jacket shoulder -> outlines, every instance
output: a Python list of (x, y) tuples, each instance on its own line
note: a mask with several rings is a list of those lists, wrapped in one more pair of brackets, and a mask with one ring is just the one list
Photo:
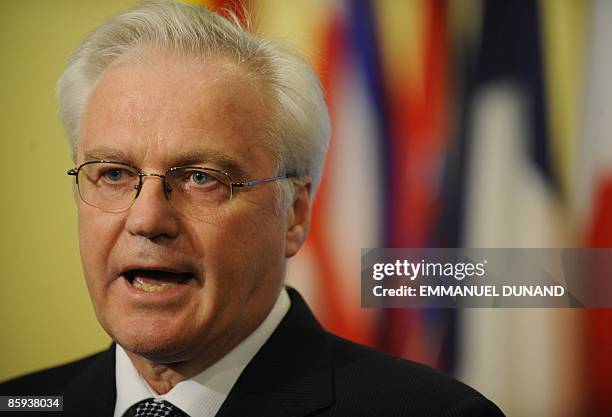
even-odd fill
[(503, 416), (501, 410), (477, 391), (465, 384), (430, 367), (394, 356), (360, 345), (330, 334), (334, 363), (334, 375), (337, 405), (341, 408), (349, 410), (359, 404), (354, 415), (413, 415), (416, 411), (418, 415), (447, 416)]
[(0, 384), (0, 395), (54, 395), (63, 393), (68, 385), (79, 375), (83, 372), (101, 361), (110, 352), (104, 351), (89, 356), (81, 359), (58, 366), (49, 368), (24, 375), (11, 379)]

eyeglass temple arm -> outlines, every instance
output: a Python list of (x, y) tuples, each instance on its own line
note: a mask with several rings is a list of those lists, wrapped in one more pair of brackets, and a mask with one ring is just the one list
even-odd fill
[(74, 169), (71, 169), (67, 171), (67, 175), (72, 176), (76, 176), (78, 174), (78, 170), (76, 168), (72, 168)]
[(252, 180), (250, 181), (240, 182), (236, 182), (232, 183), (232, 186), (241, 188), (244, 187), (248, 187), (253, 186), (258, 184), (271, 182), (283, 179), (291, 178), (295, 176), (296, 175), (288, 174), (278, 176), (269, 178)]

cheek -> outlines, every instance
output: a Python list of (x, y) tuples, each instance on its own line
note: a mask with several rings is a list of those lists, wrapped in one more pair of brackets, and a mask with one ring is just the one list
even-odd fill
[(258, 282), (269, 281), (262, 279), (277, 273), (284, 257), (284, 229), (280, 218), (255, 210), (252, 215), (245, 215), (246, 211), (237, 211), (242, 215), (231, 215), (223, 219), (223, 226), (208, 228), (205, 233), (202, 226), (200, 233), (195, 232), (198, 236), (199, 246), (205, 249), (200, 252), (208, 275), (218, 278), (217, 285), (224, 287), (241, 285), (247, 287), (256, 287)]
[(78, 224), (79, 244), (82, 263), (88, 285), (90, 285), (90, 281), (99, 280), (99, 276), (105, 272), (107, 261), (115, 240), (114, 237), (120, 224), (114, 216), (101, 213), (99, 210), (79, 202), (78, 209)]

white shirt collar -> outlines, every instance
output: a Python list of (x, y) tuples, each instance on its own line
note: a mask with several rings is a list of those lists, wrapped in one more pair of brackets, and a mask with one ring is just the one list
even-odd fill
[(146, 382), (138, 372), (122, 347), (116, 344), (116, 381), (117, 397), (115, 407), (114, 417), (121, 417), (126, 410), (136, 403), (147, 398), (162, 398), (170, 402), (185, 412), (191, 417), (212, 417), (217, 413), (240, 375), (248, 364), (278, 326), (289, 309), (291, 303), (287, 292), (283, 287), (274, 306), (264, 321), (247, 337), (217, 362), (194, 377), (179, 383), (164, 395), (158, 395)]

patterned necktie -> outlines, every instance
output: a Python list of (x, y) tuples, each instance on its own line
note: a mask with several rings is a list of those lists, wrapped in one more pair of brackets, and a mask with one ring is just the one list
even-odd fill
[(124, 417), (190, 417), (181, 410), (165, 400), (149, 398), (141, 401), (135, 404), (124, 413)]

